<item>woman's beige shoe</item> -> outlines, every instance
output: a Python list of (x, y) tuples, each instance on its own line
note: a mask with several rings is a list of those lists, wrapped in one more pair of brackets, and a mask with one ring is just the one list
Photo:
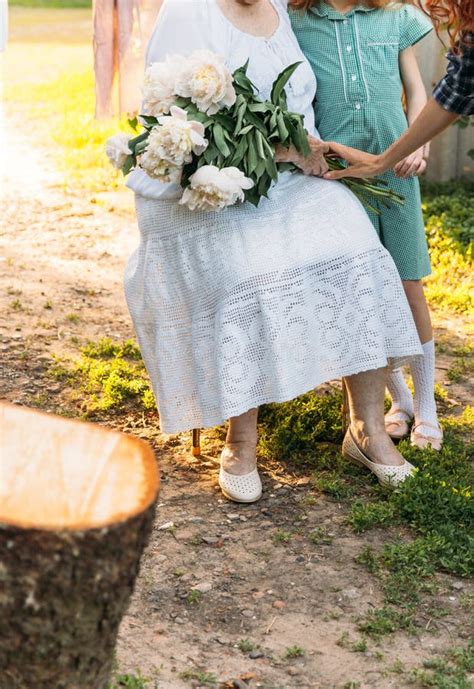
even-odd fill
[(401, 409), (397, 409), (386, 414), (384, 418), (385, 424), (385, 429), (388, 435), (394, 440), (400, 440), (410, 435), (410, 424), (414, 418), (409, 413)]
[(227, 448), (224, 448), (221, 454), (221, 465), (219, 475), (219, 485), (225, 497), (235, 502), (242, 503), (252, 503), (258, 501), (262, 495), (262, 483), (257, 468), (250, 472), (242, 475), (232, 474), (224, 470), (222, 466), (222, 461)]
[(349, 428), (345, 436), (342, 447), (342, 455), (356, 464), (364, 466), (374, 473), (381, 484), (387, 487), (394, 488), (398, 486), (414, 473), (415, 467), (405, 460), (402, 465), (385, 465), (372, 462), (357, 444), (353, 436), (351, 429)]
[[(413, 427), (411, 433), (411, 445), (420, 449), (425, 449), (429, 447), (434, 450), (439, 452), (441, 449), (443, 441), (443, 433), (439, 424), (433, 424), (428, 422), (418, 421)], [(427, 427), (437, 431), (437, 435), (430, 436), (424, 433), (420, 433), (417, 429), (421, 427)]]

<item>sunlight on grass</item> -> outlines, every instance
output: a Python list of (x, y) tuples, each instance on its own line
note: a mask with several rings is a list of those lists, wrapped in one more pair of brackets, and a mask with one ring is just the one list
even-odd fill
[[(128, 131), (127, 117), (97, 121), (94, 116), (95, 102), (92, 46), (91, 41), (90, 12), (79, 10), (18, 10), (12, 13), (12, 37), (5, 59), (5, 72), (8, 76), (4, 90), (6, 114), (25, 123), (40, 145), (49, 150), (57, 167), (64, 175), (64, 184), (94, 192), (116, 189), (124, 185), (123, 176), (110, 166), (104, 152), (104, 144), (107, 138), (119, 130)], [(69, 34), (72, 42), (64, 42)], [(58, 40), (58, 30), (64, 41)], [(48, 32), (53, 36), (50, 42)]]

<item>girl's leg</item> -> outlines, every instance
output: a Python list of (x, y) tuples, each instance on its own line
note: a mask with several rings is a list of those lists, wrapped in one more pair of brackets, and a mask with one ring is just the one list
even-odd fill
[[(403, 284), (407, 298), (411, 308), (423, 348), (423, 358), (413, 361), (410, 367), (415, 391), (414, 402), (414, 414), (418, 432), (433, 437), (441, 437), (441, 430), (437, 431), (438, 421), (434, 392), (435, 378), (435, 352), (431, 320), (421, 281), (404, 281)], [(423, 426), (423, 422), (430, 424), (426, 427)]]
[(250, 410), (239, 416), (230, 418), (225, 447), (223, 451), (221, 463), (224, 470), (230, 474), (239, 475), (243, 475), (252, 472), (256, 466), (257, 424), (258, 408)]
[(393, 466), (404, 464), (405, 460), (398, 451), (385, 431), (383, 409), (387, 369), (383, 368), (361, 373), (345, 378), (347, 386), (351, 413), (351, 428), (355, 441), (372, 462)]

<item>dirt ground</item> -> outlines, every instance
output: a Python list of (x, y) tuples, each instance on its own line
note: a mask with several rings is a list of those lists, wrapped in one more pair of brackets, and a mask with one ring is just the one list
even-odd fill
[[(155, 448), (163, 479), (155, 530), (144, 558), (133, 602), (120, 630), (117, 660), (120, 672), (141, 672), (160, 688), (173, 689), (201, 686), (332, 689), (346, 687), (393, 689), (408, 686), (400, 672), (400, 660), (406, 670), (420, 665), (421, 661), (459, 643), (466, 635), (459, 591), (469, 592), (469, 584), (444, 578), (438, 603), (451, 611), (441, 622), (420, 614), (425, 631), (415, 636), (396, 634), (379, 643), (369, 641), (367, 649), (356, 653), (350, 645), (359, 639), (354, 623), (357, 616), (383, 603), (379, 583), (353, 560), (365, 544), (380, 544), (385, 536), (376, 531), (357, 537), (345, 523), (346, 507), (313, 492), (306, 477), (294, 475), (276, 461), (263, 466), (265, 497), (256, 505), (238, 507), (222, 499), (216, 485), (219, 436), (210, 432), (204, 442), (205, 456), (194, 460), (189, 453), (189, 436), (163, 436), (158, 429), (156, 415), (111, 417), (109, 424), (148, 439)], [(54, 167), (29, 141), (16, 138), (13, 160), (22, 162), (9, 168), (9, 180), (3, 179), (5, 208), (2, 219), (0, 271), (1, 365), (0, 398), (53, 411), (64, 411), (63, 384), (50, 378), (46, 372), (54, 354), (76, 354), (79, 343), (105, 336), (121, 339), (133, 336), (121, 286), (124, 263), (138, 241), (131, 196), (124, 192), (96, 196), (59, 192)], [(466, 403), (473, 391), (458, 385), (449, 389), (455, 403)], [(451, 321), (440, 334), (462, 341), (462, 323)], [(300, 534), (322, 527), (327, 537), (313, 544)], [(300, 532), (286, 544), (272, 538), (278, 531), (296, 529)], [(300, 647), (305, 655), (287, 659), (287, 648)], [(441, 380), (448, 364), (440, 357), (438, 375)], [(8, 140), (15, 124), (10, 122), (3, 134)], [(202, 593), (192, 595), (193, 586)]]

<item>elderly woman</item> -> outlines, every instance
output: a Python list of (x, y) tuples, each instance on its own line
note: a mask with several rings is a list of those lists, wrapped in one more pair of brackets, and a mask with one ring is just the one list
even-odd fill
[(312, 155), (306, 160), (288, 154), (308, 175), (285, 173), (257, 209), (248, 203), (213, 213), (193, 212), (178, 204), (179, 188), (150, 179), (142, 169), (134, 170), (127, 184), (135, 191), (141, 242), (126, 267), (125, 284), (126, 296), (142, 352), (157, 399), (163, 432), (177, 433), (194, 427), (213, 426), (229, 419), (227, 440), (221, 456), (220, 485), (226, 497), (239, 502), (258, 501), (262, 488), (256, 464), (257, 406), (291, 399), (334, 377), (347, 377), (352, 420), (342, 448), (347, 457), (369, 468), (386, 485), (397, 485), (411, 473), (413, 467), (403, 459), (384, 431), (383, 406), (386, 367), (421, 353), (419, 340), (393, 261), (381, 245), (362, 206), (346, 188), (312, 175), (324, 173), (323, 145), (316, 136), (312, 104), (317, 84), (292, 32), (285, 0), (164, 0), (148, 49), (147, 64), (162, 60), (169, 54), (188, 54), (197, 49), (207, 49), (223, 55), (232, 71), (249, 60), (248, 75), (266, 99), (275, 78), (287, 65), (301, 61), (287, 87), (289, 109), (302, 114), (311, 137)]

